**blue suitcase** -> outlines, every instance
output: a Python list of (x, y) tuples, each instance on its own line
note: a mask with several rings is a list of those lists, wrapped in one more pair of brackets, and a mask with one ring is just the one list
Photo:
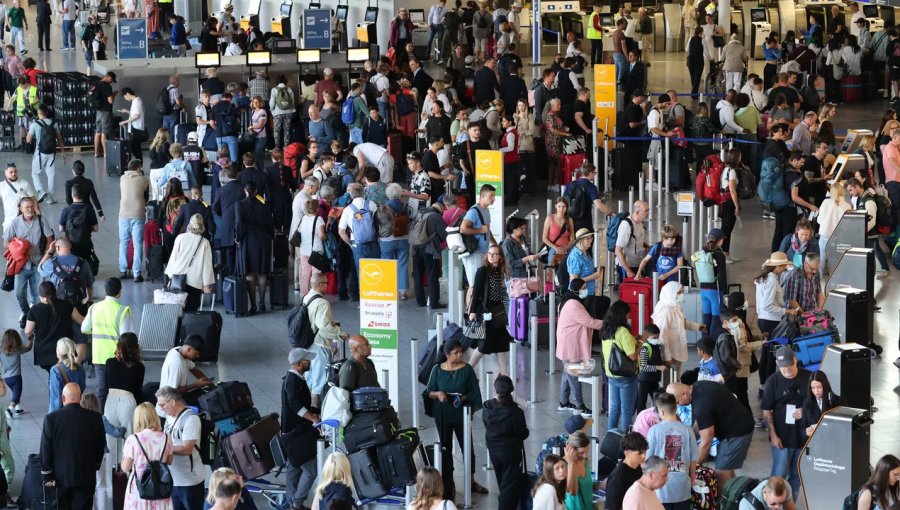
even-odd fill
[(226, 437), (246, 429), (253, 425), (261, 419), (259, 412), (255, 407), (238, 413), (236, 415), (216, 421), (215, 426), (220, 437)]
[(510, 309), (508, 314), (509, 320), (509, 332), (514, 339), (518, 341), (523, 342), (528, 340), (529, 316), (529, 296), (526, 295), (510, 299)]
[(243, 276), (228, 276), (224, 278), (222, 289), (222, 293), (226, 314), (232, 314), (236, 317), (241, 317), (246, 316), (249, 312), (250, 307), (249, 298), (246, 281)]
[(793, 349), (798, 362), (798, 366), (807, 370), (813, 371), (818, 369), (828, 345), (835, 343), (835, 331), (824, 331), (821, 332), (795, 338), (791, 343)]
[(377, 412), (386, 410), (391, 407), (390, 401), (387, 390), (377, 387), (363, 387), (353, 391), (351, 395), (351, 407), (353, 412)]

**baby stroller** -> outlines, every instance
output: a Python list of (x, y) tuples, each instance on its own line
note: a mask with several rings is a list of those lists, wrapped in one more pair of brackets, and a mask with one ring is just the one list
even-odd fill
[(723, 70), (723, 62), (710, 61), (710, 69), (705, 80), (705, 94), (720, 97), (724, 95), (725, 91), (725, 74)]

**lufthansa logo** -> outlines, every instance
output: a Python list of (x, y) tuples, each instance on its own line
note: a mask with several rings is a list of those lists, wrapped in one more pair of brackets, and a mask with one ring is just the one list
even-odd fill
[(364, 282), (370, 286), (376, 286), (382, 282), (384, 274), (377, 264), (369, 263), (362, 266), (361, 271)]

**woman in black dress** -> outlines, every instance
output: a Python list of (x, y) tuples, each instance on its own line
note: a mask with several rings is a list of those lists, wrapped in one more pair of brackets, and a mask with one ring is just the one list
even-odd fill
[[(250, 315), (266, 311), (265, 298), (268, 281), (268, 274), (271, 270), (272, 262), (272, 240), (274, 236), (274, 229), (272, 213), (258, 194), (255, 182), (249, 181), (244, 186), (246, 198), (237, 203), (235, 209), (235, 241), (237, 245), (237, 275), (245, 274), (250, 300)], [(257, 308), (257, 287), (259, 292), (259, 308)]]
[(704, 59), (703, 36), (703, 28), (698, 26), (694, 30), (693, 36), (689, 39), (687, 49), (687, 65), (691, 80), (691, 94), (697, 94), (701, 83), (701, 78), (705, 64)]
[(50, 368), (57, 363), (56, 347), (59, 339), (72, 336), (73, 330), (73, 323), (80, 325), (84, 317), (69, 302), (56, 300), (56, 287), (51, 281), (44, 281), (39, 286), (38, 290), (40, 302), (32, 306), (28, 313), (24, 331), (26, 336), (34, 342), (34, 364), (49, 372)]
[(164, 257), (167, 264), (169, 256), (172, 252), (175, 240), (179, 232), (173, 232), (173, 226), (177, 217), (181, 206), (187, 202), (187, 198), (184, 192), (181, 181), (174, 177), (169, 179), (166, 188), (166, 193), (163, 199), (162, 206), (159, 210), (158, 224), (161, 231), (165, 255)]
[(509, 345), (513, 340), (507, 330), (508, 322), (507, 316), (508, 304), (507, 283), (509, 272), (500, 246), (494, 245), (489, 248), (485, 258), (484, 265), (476, 272), (469, 316), (470, 320), (476, 320), (480, 315), (485, 321), (485, 338), (479, 341), (477, 349), (470, 359), (470, 363), (474, 368), (484, 354), (496, 354), (500, 368), (498, 375), (508, 373), (508, 359)]

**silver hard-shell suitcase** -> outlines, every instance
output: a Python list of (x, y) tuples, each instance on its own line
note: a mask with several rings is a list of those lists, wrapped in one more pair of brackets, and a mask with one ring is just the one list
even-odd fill
[(139, 336), (139, 343), (143, 359), (163, 359), (169, 350), (175, 346), (178, 338), (182, 312), (181, 307), (176, 304), (143, 304), (142, 315)]

